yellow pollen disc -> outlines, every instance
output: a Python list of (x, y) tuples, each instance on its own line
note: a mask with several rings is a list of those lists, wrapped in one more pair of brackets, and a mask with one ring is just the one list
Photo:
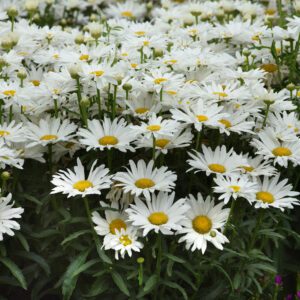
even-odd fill
[(91, 187), (93, 187), (93, 186), (92, 182), (91, 182), (87, 180), (81, 180), (79, 181), (74, 184), (73, 183), (73, 188), (79, 190), (77, 191), (83, 192), (87, 189)]
[(129, 54), (125, 52), (120, 55), (126, 57), (129, 56), (127, 55)]
[(254, 37), (253, 35), (251, 39), (254, 41), (259, 41), (260, 39), (259, 35), (254, 35)]
[(149, 46), (150, 42), (148, 41), (144, 41), (143, 44), (145, 46)]
[(166, 148), (164, 147), (169, 144), (170, 140), (168, 139), (157, 139), (155, 142), (155, 146), (162, 148)]
[(53, 57), (55, 59), (59, 59), (59, 54), (54, 54)]
[(209, 164), (208, 167), (211, 171), (218, 173), (224, 173), (226, 172), (226, 168), (223, 165), (219, 164)]
[(10, 96), (11, 97), (15, 95), (16, 94), (16, 90), (6, 90), (2, 92), (4, 93), (3, 94), (6, 96)]
[(132, 244), (132, 240), (127, 236), (129, 235), (122, 235), (119, 239), (120, 243), (124, 245), (122, 246), (127, 246)]
[(147, 125), (147, 130), (152, 131), (158, 131), (162, 128), (161, 127), (160, 125), (149, 125), (148, 127)]
[(4, 130), (0, 130), (0, 135), (1, 137), (5, 136), (10, 135), (10, 132)]
[(224, 125), (226, 129), (227, 128), (230, 128), (232, 125), (230, 121), (225, 119), (222, 119), (218, 121), (220, 123)]
[(160, 84), (167, 81), (167, 79), (162, 77), (163, 78), (158, 78), (154, 79), (154, 83), (156, 84)]
[(89, 60), (89, 55), (87, 54), (83, 54), (78, 58), (82, 61), (86, 61)]
[(91, 75), (96, 75), (94, 76), (99, 77), (103, 75), (104, 73), (105, 72), (101, 70), (98, 70), (90, 72)]
[(131, 67), (135, 69), (138, 65), (137, 63), (131, 63)]
[(291, 150), (289, 148), (283, 147), (276, 147), (278, 148), (274, 148), (272, 151), (273, 155), (278, 156), (291, 156), (292, 154)]
[(169, 95), (176, 95), (177, 93), (177, 91), (171, 90), (167, 90), (169, 91), (164, 91)]
[(228, 96), (228, 94), (224, 92), (213, 92), (213, 94), (218, 96), (224, 98)]
[(118, 143), (118, 139), (114, 136), (105, 136), (103, 137), (98, 140), (99, 144), (103, 146), (110, 145), (116, 145)]
[(155, 212), (151, 214), (150, 214), (148, 218), (149, 222), (154, 225), (162, 225), (167, 223), (169, 218), (168, 217), (164, 212)]
[(146, 178), (142, 178), (135, 181), (135, 186), (141, 189), (145, 189), (153, 187), (155, 185), (154, 181), (150, 180), (152, 179)]
[(273, 15), (277, 12), (276, 11), (275, 9), (268, 8), (270, 9), (266, 9), (265, 12), (266, 15)]
[(192, 222), (193, 229), (197, 232), (201, 234), (205, 234), (209, 232), (211, 230), (212, 226), (212, 224), (211, 219), (206, 216), (202, 215), (198, 215), (200, 216), (195, 217)]
[(252, 172), (254, 169), (254, 167), (248, 166), (241, 166), (239, 167), (243, 169), (247, 172)]
[(265, 71), (265, 72), (272, 73), (276, 72), (278, 70), (278, 66), (275, 64), (269, 63), (271, 64), (264, 64), (260, 66), (262, 67), (259, 67)]
[(275, 201), (274, 197), (271, 193), (263, 191), (256, 193), (256, 199), (261, 201), (265, 203), (273, 203)]
[(36, 87), (40, 85), (40, 81), (38, 80), (32, 80), (30, 81), (35, 87), (36, 85)]
[(177, 63), (177, 60), (173, 59), (169, 59), (171, 60), (167, 60), (163, 63), (168, 64), (173, 64)]
[(296, 96), (299, 97), (300, 97), (300, 91), (297, 91), (297, 92)]
[(149, 109), (145, 107), (141, 107), (136, 109), (135, 108), (135, 112), (138, 114), (142, 114), (145, 113), (149, 111)]
[(133, 17), (133, 13), (130, 11), (123, 11), (121, 14), (121, 16), (129, 18), (132, 18)]
[(147, 33), (144, 31), (137, 31), (136, 30), (135, 35), (139, 36), (143, 36)]
[(115, 234), (117, 229), (119, 232), (122, 229), (126, 229), (127, 227), (126, 223), (121, 219), (115, 219), (111, 221), (109, 225), (109, 229), (111, 234)]
[(40, 140), (44, 141), (55, 140), (59, 137), (56, 135), (48, 134), (50, 135), (45, 135), (41, 137), (40, 136)]
[(208, 117), (204, 115), (198, 115), (196, 116), (199, 122), (204, 122), (208, 120)]
[(240, 186), (235, 185), (231, 185), (230, 187), (233, 191), (237, 193), (238, 192), (239, 192), (241, 188), (240, 187)]

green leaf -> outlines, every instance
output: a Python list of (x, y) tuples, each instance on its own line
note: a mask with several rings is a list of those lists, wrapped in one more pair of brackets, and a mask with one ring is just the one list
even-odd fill
[(110, 258), (106, 255), (104, 250), (102, 249), (100, 241), (97, 237), (95, 240), (97, 252), (99, 256), (102, 260), (104, 262), (108, 264), (112, 264), (112, 262)]
[(119, 273), (118, 273), (114, 271), (113, 273), (112, 271), (112, 278), (115, 283), (118, 287), (125, 295), (129, 297), (130, 295), (129, 291), (126, 284), (124, 280)]
[(87, 262), (80, 267), (74, 272), (73, 276), (77, 276), (81, 273), (85, 271), (97, 263), (100, 263), (100, 260), (98, 259), (94, 259), (92, 260), (91, 260)]
[(9, 269), (13, 276), (17, 279), (20, 284), (22, 288), (26, 290), (27, 288), (27, 284), (24, 276), (22, 272), (18, 266), (12, 261), (9, 258), (5, 257), (1, 257), (0, 259), (0, 263), (1, 262)]
[(108, 284), (106, 280), (102, 278), (97, 278), (89, 289), (89, 293), (82, 295), (86, 298), (89, 298), (97, 296), (101, 294), (107, 290), (109, 285)]
[(24, 249), (28, 252), (30, 251), (30, 248), (28, 243), (25, 237), (19, 232), (17, 232), (16, 235), (17, 238), (20, 242)]
[(148, 280), (146, 281), (143, 291), (145, 292), (143, 293), (148, 293), (156, 286), (158, 279), (158, 277), (155, 273), (154, 275), (150, 276)]
[(183, 259), (171, 254), (167, 253), (165, 253), (164, 256), (175, 262), (183, 264), (184, 263), (186, 263), (186, 260)]
[(171, 288), (176, 289), (180, 292), (185, 300), (188, 300), (188, 297), (186, 292), (183, 287), (182, 287), (178, 284), (174, 282), (168, 281), (163, 281), (163, 284)]
[(63, 284), (62, 285), (62, 289), (63, 299), (65, 300), (69, 300), (71, 297), (74, 290), (75, 289), (78, 277), (74, 275), (77, 271), (85, 262), (87, 258), (88, 254), (90, 250), (88, 250), (76, 257), (68, 267), (66, 272), (64, 276)]
[(89, 228), (88, 231), (86, 228), (85, 230), (81, 230), (73, 233), (66, 238), (61, 242), (61, 245), (63, 245), (75, 239), (84, 234), (89, 233), (91, 232)]
[(29, 259), (35, 262), (44, 270), (47, 275), (50, 275), (51, 271), (49, 266), (45, 259), (39, 255), (35, 253), (31, 252), (29, 252), (19, 251), (15, 253), (15, 254), (21, 257)]

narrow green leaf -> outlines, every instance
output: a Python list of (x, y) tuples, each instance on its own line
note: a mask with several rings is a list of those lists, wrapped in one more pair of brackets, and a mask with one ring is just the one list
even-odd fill
[(171, 254), (167, 253), (165, 253), (164, 256), (175, 262), (183, 264), (184, 263), (185, 263), (187, 262), (183, 259)]
[(130, 295), (129, 291), (126, 284), (124, 280), (119, 273), (115, 272), (112, 272), (112, 278), (115, 283), (118, 287), (125, 295), (129, 297)]
[(148, 280), (146, 282), (143, 290), (145, 293), (149, 293), (156, 285), (158, 280), (158, 278), (156, 274), (155, 274), (151, 276), (150, 276)]
[(89, 230), (91, 229), (84, 229), (86, 230), (81, 230), (73, 233), (66, 238), (61, 242), (61, 245), (64, 245), (69, 242), (75, 239), (84, 234), (92, 232)]
[(173, 289), (177, 289), (182, 295), (185, 300), (188, 300), (188, 297), (186, 292), (185, 289), (178, 284), (174, 282), (168, 281), (163, 281), (163, 284)]
[(22, 288), (26, 290), (27, 288), (27, 284), (24, 276), (20, 268), (12, 261), (9, 258), (5, 257), (1, 257), (0, 259), (0, 263), (1, 262), (9, 269), (13, 276), (17, 279), (20, 284)]
[(19, 232), (17, 232), (16, 235), (17, 238), (20, 242), (24, 249), (28, 252), (30, 251), (30, 248), (28, 243), (25, 237)]

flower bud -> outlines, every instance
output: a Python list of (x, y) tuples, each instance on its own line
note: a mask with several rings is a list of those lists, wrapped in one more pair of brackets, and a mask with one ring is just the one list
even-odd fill
[(289, 83), (286, 87), (289, 91), (293, 91), (296, 87), (293, 83)]
[(25, 3), (25, 8), (28, 12), (32, 14), (33, 13), (38, 9), (39, 1), (37, 0), (27, 0)]
[(7, 12), (8, 17), (13, 18), (17, 17), (18, 15), (18, 11), (16, 6), (13, 5), (9, 7), (6, 12)]
[(7, 171), (3, 171), (1, 174), (1, 178), (4, 182), (5, 181), (9, 180), (11, 176), (9, 172)]
[(145, 260), (144, 259), (143, 257), (139, 257), (138, 259), (137, 257), (137, 263), (142, 264), (143, 264)]
[(81, 106), (86, 108), (90, 106), (90, 101), (87, 97), (83, 97), (81, 101), (80, 100), (80, 104)]
[(216, 237), (216, 233), (213, 229), (211, 232), (210, 230), (210, 236), (212, 237)]
[(132, 89), (132, 85), (128, 83), (126, 83), (121, 87), (126, 91), (130, 91)]
[(75, 43), (79, 45), (79, 44), (83, 44), (84, 42), (84, 36), (81, 34), (80, 34), (76, 36), (75, 39)]
[(17, 77), (22, 80), (24, 80), (27, 76), (26, 70), (23, 68), (24, 69), (20, 69), (17, 73)]

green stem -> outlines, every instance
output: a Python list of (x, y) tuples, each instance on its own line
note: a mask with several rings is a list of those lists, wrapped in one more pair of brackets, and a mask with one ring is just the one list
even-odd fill
[(266, 111), (265, 114), (262, 126), (262, 130), (266, 125), (267, 119), (269, 112), (271, 104), (269, 103), (267, 103)]
[(113, 121), (116, 115), (116, 104), (117, 92), (118, 86), (116, 85), (114, 85), (113, 101), (112, 104), (112, 119)]
[(55, 118), (58, 118), (58, 104), (57, 99), (54, 99), (54, 107), (55, 111), (54, 112)]
[(162, 242), (161, 233), (158, 233), (157, 238), (157, 249), (156, 266), (156, 274), (158, 279), (157, 280), (158, 283), (157, 284), (154, 296), (154, 299), (157, 299), (158, 293), (159, 284), (160, 280), (161, 273), (161, 269), (162, 251)]
[(249, 245), (249, 249), (250, 251), (253, 247), (255, 243), (257, 235), (258, 232), (263, 219), (264, 213), (264, 209), (261, 208), (259, 212), (259, 214), (257, 218), (256, 224), (253, 231)]
[(113, 149), (108, 149), (107, 152), (107, 158), (108, 166), (109, 170), (112, 170), (112, 165), (113, 153)]
[(152, 154), (152, 158), (155, 164), (155, 159), (156, 145), (156, 139), (154, 135), (155, 134), (152, 135), (153, 139), (153, 145)]
[(232, 222), (234, 211), (235, 206), (237, 201), (237, 198), (236, 200), (232, 199), (229, 215), (226, 223), (225, 226), (223, 233), (225, 235), (228, 230), (229, 227)]
[(102, 117), (102, 113), (101, 102), (101, 98), (100, 91), (97, 87), (97, 96), (98, 112), (98, 116), (100, 120)]

